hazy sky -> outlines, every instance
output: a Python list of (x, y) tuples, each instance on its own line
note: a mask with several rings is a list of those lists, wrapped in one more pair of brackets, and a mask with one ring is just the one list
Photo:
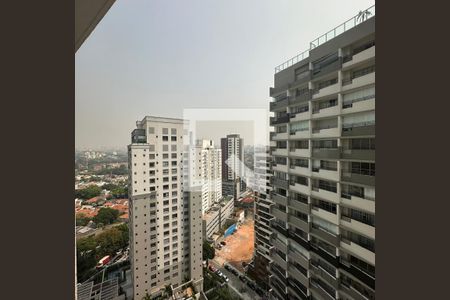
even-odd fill
[[(124, 149), (130, 142), (130, 131), (135, 128), (135, 122), (148, 115), (182, 118), (184, 108), (269, 108), (269, 87), (273, 85), (274, 67), (309, 48), (309, 42), (375, 3), (374, 1), (358, 0), (319, 0), (313, 1), (297, 0), (117, 0), (106, 15), (76, 54), (76, 148), (120, 147)], [(226, 134), (226, 127), (219, 126), (222, 131)]]

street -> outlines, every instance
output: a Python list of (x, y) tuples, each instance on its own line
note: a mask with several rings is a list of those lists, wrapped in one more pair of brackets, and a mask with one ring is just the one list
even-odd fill
[[(260, 300), (262, 299), (256, 292), (251, 289), (244, 283), (235, 275), (227, 270), (222, 266), (221, 266), (214, 261), (210, 261), (211, 265), (212, 264), (229, 278), (229, 282), (227, 283), (230, 288), (234, 290), (235, 293), (239, 295), (242, 299), (247, 300)], [(241, 275), (246, 275), (242, 273), (238, 271)]]

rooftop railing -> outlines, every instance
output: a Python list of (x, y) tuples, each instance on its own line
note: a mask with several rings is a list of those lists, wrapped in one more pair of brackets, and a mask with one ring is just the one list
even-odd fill
[(345, 22), (341, 24), (324, 34), (320, 36), (311, 42), (310, 43), (310, 48), (297, 55), (283, 63), (275, 67), (275, 74), (287, 68), (308, 57), (309, 57), (309, 51), (319, 46), (352, 28), (365, 21), (375, 16), (375, 5), (374, 5), (362, 11), (361, 11), (356, 15)]

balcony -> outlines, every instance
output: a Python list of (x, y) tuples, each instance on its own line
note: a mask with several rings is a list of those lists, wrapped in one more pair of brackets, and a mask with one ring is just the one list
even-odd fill
[(312, 90), (308, 90), (308, 91), (290, 98), (289, 100), (289, 104), (292, 105), (300, 104), (303, 103), (307, 103), (310, 99), (311, 101), (313, 93)]
[(342, 67), (343, 71), (344, 69), (348, 69), (356, 66), (367, 61), (375, 58), (375, 45), (373, 45), (373, 46), (362, 51), (356, 54), (349, 58), (349, 60), (344, 63), (343, 63)]
[(375, 227), (369, 225), (358, 221), (348, 216), (341, 215), (341, 225), (345, 228), (350, 229), (350, 230), (361, 234), (371, 238), (375, 240)]
[(320, 199), (327, 200), (335, 203), (339, 203), (340, 198), (338, 194), (334, 192), (319, 188), (320, 187), (313, 187), (311, 192), (311, 196), (314, 196), (319, 198)]
[(289, 99), (290, 98), (286, 97), (281, 100), (276, 101), (272, 102), (270, 102), (270, 111), (275, 111), (283, 109), (287, 107), (289, 103)]
[[(355, 289), (351, 287), (347, 287), (345, 284), (341, 284), (340, 287), (340, 293), (345, 293), (345, 294), (353, 299), (358, 300), (367, 300), (370, 299), (364, 296)], [(374, 300), (374, 297), (373, 298)]]
[(311, 114), (309, 110), (308, 111), (304, 111), (295, 113), (290, 113), (290, 122), (292, 122), (308, 120), (311, 118)]
[(294, 165), (290, 165), (289, 171), (291, 171), (288, 173), (299, 175), (307, 176), (311, 176), (311, 170), (307, 167), (303, 167)]
[(314, 95), (313, 93), (312, 99), (316, 99), (335, 94), (339, 93), (341, 88), (339, 82), (328, 86), (321, 89), (316, 89)]
[(290, 115), (289, 114), (285, 114), (285, 115), (278, 117), (270, 117), (270, 126), (281, 124), (288, 123), (290, 119)]
[(339, 240), (338, 236), (332, 234), (324, 230), (318, 228), (314, 226), (314, 228), (312, 225), (311, 230), (311, 234), (312, 234), (333, 245), (337, 247), (339, 247)]
[(319, 207), (312, 205), (311, 210), (311, 214), (327, 221), (336, 225), (339, 225), (339, 220), (337, 214), (332, 213)]
[(285, 253), (287, 253), (287, 245), (283, 244), (279, 239), (271, 239), (272, 245), (279, 250), (280, 250)]
[(295, 251), (289, 250), (288, 255), (289, 262), (290, 261), (294, 261), (298, 263), (306, 269), (310, 268), (309, 267), (309, 259), (307, 258)]
[(327, 117), (334, 116), (338, 115), (340, 113), (340, 109), (339, 105), (336, 105), (332, 106), (320, 109), (321, 108), (313, 109), (311, 117), (312, 117), (312, 119)]
[(306, 130), (300, 130), (293, 132), (290, 133), (289, 138), (290, 139), (303, 139), (308, 138), (310, 137), (310, 133), (309, 129), (304, 129)]
[(316, 298), (326, 300), (334, 300), (335, 298), (335, 296), (330, 295), (324, 288), (319, 285), (315, 283), (311, 283), (310, 288), (310, 290)]
[(312, 157), (318, 159), (336, 159), (336, 160), (340, 158), (340, 152), (338, 148), (317, 148), (312, 150)]
[(279, 132), (281, 133), (276, 133), (272, 135), (272, 139), (273, 141), (282, 140), (287, 140), (288, 138), (288, 133), (286, 132)]
[(341, 194), (341, 203), (345, 205), (346, 206), (352, 207), (363, 210), (373, 213), (375, 213), (375, 202), (374, 200), (366, 199), (355, 196), (342, 193)]
[(342, 108), (342, 114), (347, 114), (361, 112), (375, 110), (375, 95), (370, 95), (370, 96), (359, 98), (361, 99), (355, 99), (351, 101), (345, 102), (343, 103)]
[(373, 72), (362, 76), (347, 80), (342, 81), (342, 90), (343, 92), (354, 89), (364, 86), (372, 84), (376, 83), (375, 82), (375, 72)]
[[(346, 273), (350, 274), (365, 284), (372, 289), (375, 289), (375, 278), (358, 268), (351, 264), (351, 263), (344, 260), (341, 260), (340, 267), (341, 272), (346, 275), (348, 276)], [(342, 283), (341, 287), (345, 286)]]
[(307, 287), (309, 287), (309, 279), (302, 273), (291, 263), (290, 262), (288, 269), (288, 276), (294, 278), (302, 284)]
[(288, 231), (284, 228), (283, 228), (279, 225), (276, 223), (275, 223), (271, 225), (271, 228), (274, 229), (275, 233), (277, 232), (281, 234), (286, 237), (288, 237)]
[(272, 207), (272, 215), (278, 220), (280, 220), (284, 222), (287, 222), (287, 213), (282, 211), (279, 209), (275, 207)]
[(319, 127), (313, 128), (312, 133), (312, 137), (315, 138), (320, 138), (339, 137), (340, 134), (339, 129), (336, 125), (336, 127)]
[(338, 57), (337, 60), (331, 63), (326, 66), (318, 68), (312, 71), (312, 78), (318, 78), (325, 75), (338, 70), (341, 69), (342, 65), (342, 58)]
[(329, 284), (336, 289), (340, 288), (339, 287), (339, 285), (337, 279), (331, 274), (323, 268), (318, 264), (311, 262), (310, 269), (311, 272), (318, 277), (319, 277), (324, 281)]
[(272, 200), (276, 203), (286, 206), (287, 204), (287, 198), (288, 197), (284, 196), (274, 193), (273, 195), (272, 193)]
[(344, 168), (341, 172), (341, 180), (346, 182), (359, 184), (369, 186), (375, 186), (375, 176), (365, 175), (354, 173), (352, 173), (348, 170), (344, 170)]
[(342, 238), (340, 243), (340, 247), (345, 250), (355, 255), (355, 256), (365, 260), (370, 263), (370, 264), (375, 265), (375, 253), (361, 246), (356, 243), (343, 238)]
[(308, 186), (301, 184), (293, 182), (291, 182), (289, 186), (292, 191), (300, 193), (307, 195), (311, 194), (310, 193), (310, 189), (309, 186)]
[(326, 179), (328, 180), (339, 181), (339, 172), (336, 170), (328, 170), (320, 168), (312, 168), (312, 176), (314, 177)]
[(288, 167), (287, 165), (277, 164), (275, 165), (273, 165), (272, 170), (275, 171), (281, 172), (288, 173)]
[(309, 223), (302, 220), (293, 215), (288, 214), (288, 223), (289, 223), (304, 231), (309, 233), (310, 231), (310, 227)]
[(311, 157), (311, 150), (309, 149), (299, 149), (291, 148), (289, 152), (289, 156), (293, 156), (300, 157), (308, 158)]
[(288, 206), (293, 208), (304, 213), (309, 214), (310, 214), (310, 204), (305, 203), (294, 199), (290, 197), (289, 196), (288, 205)]
[(341, 158), (343, 159), (356, 160), (362, 160), (375, 161), (375, 150), (369, 149), (359, 150), (361, 149), (342, 149), (341, 154)]
[(375, 136), (375, 121), (371, 121), (367, 122), (351, 124), (344, 124), (342, 130), (342, 136)]
[(279, 254), (275, 253), (271, 256), (272, 258), (272, 260), (282, 268), (286, 270), (287, 268), (287, 262), (284, 260), (283, 259)]
[(287, 180), (282, 179), (274, 177), (272, 177), (272, 184), (280, 187), (286, 189), (288, 189), (289, 183)]

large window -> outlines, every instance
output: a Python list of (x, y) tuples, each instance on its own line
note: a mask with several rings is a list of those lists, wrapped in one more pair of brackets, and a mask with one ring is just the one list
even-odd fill
[(352, 151), (353, 150), (375, 150), (375, 138), (365, 138), (363, 139), (351, 139), (350, 142)]
[(371, 176), (375, 176), (375, 163), (355, 162), (351, 162), (351, 173), (355, 174)]

